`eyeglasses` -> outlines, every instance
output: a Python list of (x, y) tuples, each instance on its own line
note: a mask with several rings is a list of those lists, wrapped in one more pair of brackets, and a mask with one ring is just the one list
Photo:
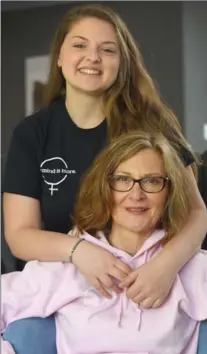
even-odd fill
[(134, 187), (135, 183), (139, 183), (140, 188), (145, 192), (148, 193), (158, 193), (162, 191), (167, 183), (169, 182), (169, 178), (167, 177), (155, 176), (142, 178), (140, 179), (135, 179), (129, 176), (123, 175), (114, 175), (109, 177), (109, 182), (110, 186), (113, 190), (121, 192), (125, 192), (129, 191)]

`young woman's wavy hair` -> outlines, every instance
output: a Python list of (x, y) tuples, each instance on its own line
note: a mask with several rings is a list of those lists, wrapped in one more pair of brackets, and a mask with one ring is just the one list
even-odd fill
[(157, 89), (145, 66), (140, 52), (133, 37), (122, 19), (110, 8), (100, 4), (90, 4), (72, 8), (63, 18), (57, 31), (53, 43), (51, 57), (51, 68), (45, 94), (46, 104), (49, 104), (60, 96), (65, 95), (65, 80), (60, 69), (58, 68), (57, 63), (61, 47), (67, 34), (71, 29), (74, 24), (84, 18), (93, 17), (106, 21), (112, 25), (116, 33), (120, 49), (121, 57), (120, 68), (116, 82), (105, 92), (104, 99), (105, 115), (107, 119), (109, 141), (117, 137), (122, 133), (138, 129), (142, 129), (146, 131), (161, 131), (173, 145), (178, 147), (182, 151), (187, 149), (196, 157), (182, 134), (178, 120), (173, 113), (161, 99)]
[(97, 231), (106, 231), (107, 226), (112, 222), (111, 217), (113, 209), (113, 200), (112, 193), (109, 182), (109, 178), (115, 171), (120, 164), (129, 159), (144, 149), (151, 149), (159, 153), (164, 163), (166, 175), (169, 179), (168, 191), (168, 195), (163, 216), (161, 222), (162, 227), (166, 230), (167, 235), (169, 239), (175, 235), (186, 223), (191, 207), (190, 201), (191, 197), (190, 186), (188, 174), (179, 155), (176, 150), (161, 133), (149, 133), (138, 131), (123, 134), (109, 145), (107, 149), (100, 154), (94, 162), (91, 168), (83, 177), (79, 192), (75, 206), (74, 218), (74, 222), (79, 232), (87, 231), (96, 237)]

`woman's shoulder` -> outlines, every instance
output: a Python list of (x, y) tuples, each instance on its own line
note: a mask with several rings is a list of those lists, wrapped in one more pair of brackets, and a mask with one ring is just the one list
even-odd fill
[(192, 279), (196, 279), (197, 282), (201, 281), (202, 284), (204, 278), (205, 278), (207, 282), (207, 251), (203, 250), (200, 250), (183, 266), (179, 273), (179, 274), (183, 281), (188, 282), (191, 284), (192, 280)]
[(203, 249), (200, 249), (192, 258), (189, 262), (195, 262), (200, 264), (201, 263), (205, 265), (207, 268), (207, 251)]
[(51, 121), (59, 121), (56, 118), (59, 111), (60, 106), (60, 102), (56, 101), (36, 112), (32, 113), (31, 115), (27, 116), (16, 126), (14, 130), (14, 134), (26, 134), (26, 136), (31, 135), (45, 132), (49, 128)]
[(177, 281), (174, 286), (175, 291), (177, 291), (177, 296), (179, 293), (178, 289), (181, 289), (180, 294), (180, 306), (189, 316), (195, 320), (199, 321), (203, 320), (207, 318), (207, 305), (206, 301), (207, 287), (207, 251), (201, 250), (194, 255), (184, 266), (179, 273), (179, 282)]

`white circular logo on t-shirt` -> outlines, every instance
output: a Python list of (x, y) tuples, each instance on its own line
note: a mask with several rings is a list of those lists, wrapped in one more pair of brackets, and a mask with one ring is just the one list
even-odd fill
[(61, 184), (70, 174), (77, 174), (76, 170), (69, 170), (67, 164), (64, 159), (63, 159), (59, 157), (52, 157), (52, 158), (44, 160), (41, 164), (40, 166), (40, 170), (42, 174), (43, 179), (46, 184), (50, 186), (49, 191), (51, 192), (51, 196), (52, 196), (54, 191), (58, 191), (59, 189), (57, 186)]

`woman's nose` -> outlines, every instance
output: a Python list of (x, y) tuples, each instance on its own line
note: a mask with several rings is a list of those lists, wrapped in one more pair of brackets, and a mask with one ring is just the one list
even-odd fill
[(135, 183), (133, 187), (130, 191), (130, 196), (132, 199), (136, 199), (137, 200), (142, 199), (145, 195), (145, 193), (141, 188), (139, 184), (140, 183)]
[(87, 60), (91, 61), (92, 62), (100, 62), (101, 59), (100, 56), (99, 50), (96, 48), (89, 48), (87, 52)]

